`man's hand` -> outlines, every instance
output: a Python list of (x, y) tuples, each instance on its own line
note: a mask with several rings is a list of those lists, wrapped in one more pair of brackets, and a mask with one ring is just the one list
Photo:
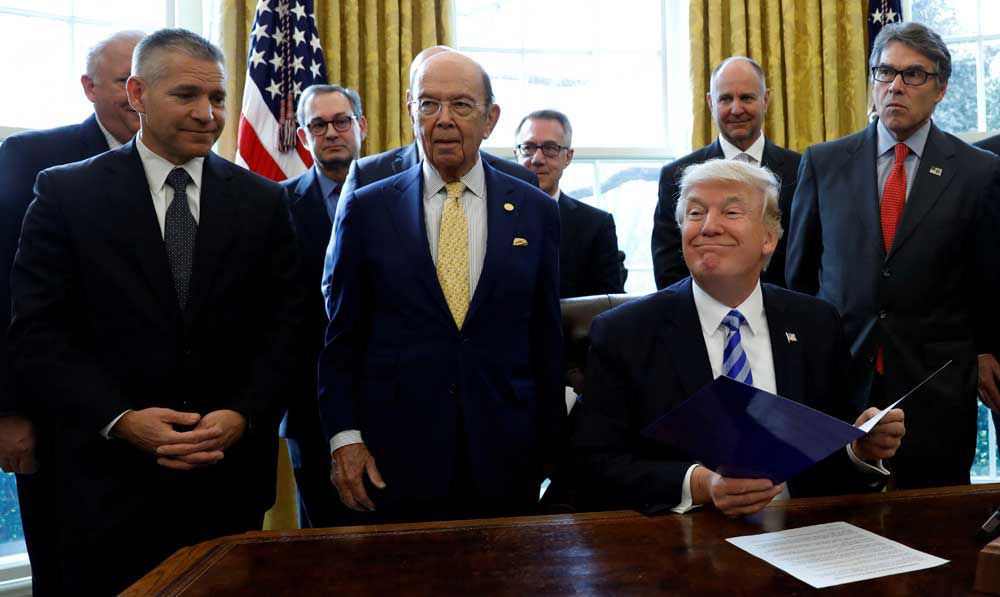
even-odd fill
[(716, 508), (728, 516), (736, 516), (752, 514), (761, 510), (769, 504), (781, 491), (780, 485), (774, 485), (769, 479), (741, 479), (724, 477), (702, 466), (698, 466), (692, 473), (691, 482), (692, 495), (694, 503), (706, 503), (710, 500)]
[(992, 354), (979, 355), (978, 362), (978, 392), (980, 400), (989, 408), (994, 412), (1000, 413), (1000, 364)]
[[(198, 424), (203, 419), (198, 413), (181, 412), (165, 408), (153, 407), (136, 411), (129, 411), (118, 420), (110, 431), (112, 436), (125, 440), (142, 450), (156, 455), (160, 446), (175, 445), (201, 444), (217, 438), (222, 434), (219, 428), (198, 428), (187, 431), (176, 431), (174, 425), (192, 426)], [(158, 455), (158, 463), (171, 468), (183, 468), (166, 464)]]
[[(894, 456), (901, 443), (902, 438), (905, 434), (904, 413), (902, 409), (894, 408), (887, 413), (874, 427), (871, 431), (861, 438), (852, 442), (852, 449), (856, 457), (865, 461), (873, 461), (890, 458)], [(856, 421), (854, 426), (860, 426), (881, 411), (874, 407), (870, 407), (860, 415)]]
[(199, 431), (209, 432), (213, 434), (206, 439), (194, 442), (173, 443), (160, 446), (156, 451), (158, 464), (173, 469), (185, 470), (217, 463), (224, 458), (224, 451), (233, 445), (244, 433), (246, 426), (245, 416), (235, 411), (229, 410), (220, 410), (211, 412), (203, 416), (191, 433)]
[(27, 418), (17, 415), (0, 416), (0, 469), (8, 473), (29, 474), (37, 472), (38, 466), (34, 453), (35, 439), (33, 425)]
[(340, 447), (332, 453), (331, 480), (338, 492), (342, 501), (348, 508), (358, 511), (375, 511), (375, 506), (367, 494), (363, 480), (363, 474), (367, 473), (368, 477), (374, 486), (380, 489), (387, 487), (378, 470), (374, 459), (363, 443), (358, 443)]

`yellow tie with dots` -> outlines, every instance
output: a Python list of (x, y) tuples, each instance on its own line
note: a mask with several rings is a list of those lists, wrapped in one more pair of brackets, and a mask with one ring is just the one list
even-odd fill
[(467, 223), (461, 201), (466, 186), (461, 182), (453, 182), (446, 185), (447, 195), (441, 220), (438, 247), (437, 275), (449, 308), (458, 328), (461, 329), (468, 310), (470, 297), (469, 284), (468, 249)]

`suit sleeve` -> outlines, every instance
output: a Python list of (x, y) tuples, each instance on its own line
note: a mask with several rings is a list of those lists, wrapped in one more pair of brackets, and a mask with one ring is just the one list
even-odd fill
[(615, 222), (612, 214), (607, 214), (602, 220), (601, 227), (591, 248), (593, 255), (594, 279), (596, 286), (590, 294), (615, 294), (624, 292), (622, 281), (622, 276)]
[(822, 235), (818, 204), (818, 183), (812, 160), (811, 150), (807, 149), (801, 160), (796, 190), (793, 196), (786, 249), (785, 276), (788, 288), (814, 296), (819, 290), (819, 272), (822, 253)]
[(648, 513), (655, 513), (677, 505), (680, 501), (684, 477), (693, 461), (669, 461), (655, 455), (660, 449), (644, 444), (635, 423), (639, 418), (634, 397), (640, 395), (626, 361), (630, 354), (625, 336), (632, 336), (631, 330), (612, 329), (606, 317), (600, 315), (593, 322), (590, 334), (591, 345), (587, 360), (586, 393), (576, 408), (575, 451), (581, 482), (581, 491), (593, 495), (594, 506), (601, 508), (635, 508)]
[(982, 278), (974, 294), (976, 303), (974, 307), (979, 314), (976, 320), (981, 323), (975, 327), (977, 350), (978, 354), (991, 354), (1000, 359), (1000, 325), (997, 321), (995, 305), (1000, 289), (1000, 209), (1000, 159), (991, 159), (989, 170), (984, 177), (984, 189), (976, 207), (975, 256), (977, 263), (976, 271)]
[(288, 392), (288, 380), (293, 374), (295, 363), (296, 338), (300, 328), (305, 310), (304, 290), (300, 282), (300, 253), (284, 189), (280, 189), (280, 195), (268, 204), (272, 206), (267, 223), (267, 245), (270, 249), (261, 265), (263, 283), (259, 291), (268, 293), (269, 309), (259, 315), (256, 325), (263, 340), (253, 362), (252, 374), (243, 391), (229, 407), (269, 426), (273, 421), (275, 426), (285, 410), (285, 397)]
[(363, 351), (362, 331), (365, 327), (366, 291), (363, 277), (364, 241), (362, 209), (354, 192), (341, 198), (328, 253), (329, 272), (325, 273), (329, 288), (326, 305), (330, 320), (326, 331), (325, 345), (320, 354), (318, 370), (318, 389), (321, 415), (327, 438), (331, 438), (341, 431), (361, 429), (356, 411), (362, 385), (357, 377)]
[(655, 282), (658, 289), (662, 289), (686, 277), (688, 272), (682, 253), (681, 233), (675, 218), (675, 212), (679, 189), (675, 180), (676, 170), (671, 164), (661, 168), (659, 184), (658, 200), (654, 215), (651, 245)]
[[(325, 255), (321, 288), (325, 305), (329, 305), (330, 295), (330, 279), (332, 272), (336, 228), (336, 224), (341, 218), (344, 203), (341, 199), (337, 204), (334, 225)], [(365, 184), (359, 160), (353, 160), (350, 166), (348, 174), (341, 188), (339, 197), (345, 198)], [(328, 309), (327, 316), (332, 316)]]
[(531, 361), (533, 365), (538, 398), (540, 443), (546, 463), (554, 463), (561, 449), (558, 441), (565, 436), (564, 431), (567, 417), (564, 389), (564, 362), (561, 312), (559, 294), (559, 240), (560, 236), (558, 208), (555, 202), (545, 200), (541, 203), (545, 220), (545, 235), (532, 309), (531, 336)]
[[(65, 417), (80, 421), (81, 425), (93, 429), (95, 434), (124, 411), (133, 407), (94, 356), (94, 347), (85, 339), (88, 335), (80, 328), (84, 324), (76, 313), (80, 301), (80, 273), (71, 245), (71, 234), (60, 203), (61, 198), (72, 197), (72, 193), (64, 188), (57, 189), (47, 171), (38, 175), (35, 199), (25, 217), (20, 244), (12, 272), (13, 317), (9, 335), (12, 377), (21, 396), (20, 405), (27, 414), (43, 411), (60, 412)], [(73, 181), (63, 181), (61, 187), (71, 186)]]

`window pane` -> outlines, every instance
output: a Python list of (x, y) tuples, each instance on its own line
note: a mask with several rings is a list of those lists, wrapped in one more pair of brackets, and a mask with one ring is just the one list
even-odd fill
[(984, 45), (985, 82), (986, 126), (987, 130), (995, 130), (1000, 129), (1000, 42), (991, 42)]
[(24, 552), (23, 531), (18, 506), (17, 497), (16, 480), (14, 475), (0, 472), (0, 557), (17, 553)]
[(55, 15), (69, 15), (71, 8), (71, 0), (0, 0), (0, 9), (7, 8), (18, 10), (22, 10)]
[[(978, 25), (977, 0), (912, 0), (912, 20), (927, 24), (943, 37), (968, 36), (978, 34)], [(989, 0), (986, 4), (993, 0)]]
[(949, 49), (952, 55), (952, 66), (953, 70), (945, 97), (937, 106), (934, 113), (934, 120), (937, 125), (948, 132), (955, 133), (974, 131), (978, 129), (977, 102), (976, 62), (975, 56), (976, 47), (974, 43), (949, 45)]
[(977, 445), (976, 454), (971, 471), (972, 477), (984, 477), (989, 478), (991, 474), (990, 465), (990, 461), (996, 459), (997, 455), (994, 451), (991, 455), (989, 429), (991, 422), (991, 417), (990, 410), (980, 402), (978, 406), (978, 416)]
[[(90, 19), (104, 21), (108, 24), (115, 22), (120, 22), (124, 19), (131, 23), (128, 27), (146, 30), (151, 30), (163, 27), (166, 22), (166, 10), (167, 2), (163, 0), (141, 0), (137, 2), (133, 0), (74, 0), (74, 16), (84, 19)], [(115, 27), (115, 31), (124, 27)]]

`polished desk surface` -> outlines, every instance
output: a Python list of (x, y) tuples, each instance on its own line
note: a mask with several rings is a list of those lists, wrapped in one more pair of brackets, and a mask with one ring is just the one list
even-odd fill
[(180, 550), (127, 591), (131, 595), (405, 595), (811, 595), (815, 589), (726, 542), (725, 538), (842, 520), (949, 561), (945, 566), (824, 589), (828, 595), (971, 595), (978, 553), (984, 544), (973, 535), (1000, 500), (1000, 484), (778, 501), (754, 516), (730, 520), (716, 511), (647, 517), (633, 511), (277, 532), (257, 532), (211, 541)]

